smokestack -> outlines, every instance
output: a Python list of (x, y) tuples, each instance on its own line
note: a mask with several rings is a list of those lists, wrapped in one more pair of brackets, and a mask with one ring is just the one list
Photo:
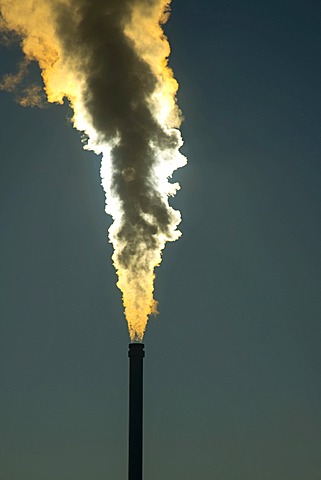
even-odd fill
[(142, 480), (143, 470), (143, 359), (145, 355), (144, 348), (144, 344), (140, 343), (131, 343), (129, 346), (129, 350), (128, 354), (129, 358), (129, 453), (128, 476), (128, 480)]

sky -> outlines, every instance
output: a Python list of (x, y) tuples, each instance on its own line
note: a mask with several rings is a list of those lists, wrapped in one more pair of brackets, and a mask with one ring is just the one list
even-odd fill
[[(321, 197), (320, 74), (321, 8), (318, 2), (203, 0), (174, 0), (170, 19), (165, 29), (172, 47), (170, 63), (180, 84), (178, 101), (184, 115), (182, 152), (189, 157), (189, 165), (174, 173), (182, 188), (171, 204), (182, 211), (182, 239), (165, 247), (163, 262), (156, 272), (155, 294), (161, 315), (150, 319), (145, 336), (144, 419), (144, 478), (155, 480), (287, 480), (321, 480), (320, 229)], [(99, 178), (99, 157), (82, 149), (79, 133), (71, 127), (69, 105), (37, 109), (20, 107), (9, 93), (0, 92), (0, 218), (1, 222), (0, 295), (0, 453), (1, 475), (5, 480), (98, 480), (127, 478), (128, 333), (106, 233), (111, 221), (104, 211), (104, 197)], [(16, 47), (0, 46), (0, 75), (14, 71), (21, 54)]]

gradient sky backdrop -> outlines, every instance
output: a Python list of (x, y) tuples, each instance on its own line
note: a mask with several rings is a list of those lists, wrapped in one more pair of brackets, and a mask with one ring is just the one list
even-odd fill
[[(175, 175), (183, 188), (172, 203), (183, 212), (182, 239), (167, 246), (156, 280), (156, 297), (160, 302), (160, 316), (150, 320), (145, 338), (145, 478), (155, 480), (321, 480), (321, 426), (320, 341), (321, 325), (320, 262), (321, 165), (320, 85), (321, 7), (317, 1), (173, 0), (172, 15), (166, 29), (172, 48), (171, 64), (180, 83), (179, 102), (186, 119), (182, 129), (190, 164)], [(82, 150), (79, 133), (71, 128), (69, 107), (50, 106), (45, 110), (25, 109), (15, 104), (11, 95), (0, 93), (1, 150), (0, 177), (1, 260), (0, 353), (0, 478), (7, 480), (111, 480), (127, 478), (128, 334), (111, 259), (111, 248), (105, 238), (110, 219), (104, 212), (104, 198), (99, 179), (99, 157)], [(18, 49), (0, 47), (0, 74), (14, 71), (19, 55)]]

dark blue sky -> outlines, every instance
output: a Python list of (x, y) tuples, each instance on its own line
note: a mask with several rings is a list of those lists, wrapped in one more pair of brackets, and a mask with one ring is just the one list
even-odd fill
[[(172, 47), (171, 64), (180, 83), (179, 102), (185, 117), (183, 132), (189, 165), (174, 175), (183, 187), (172, 203), (183, 212), (182, 239), (167, 246), (156, 280), (156, 297), (160, 302), (160, 316), (150, 320), (145, 338), (145, 479), (176, 480), (321, 480), (320, 287), (321, 140), (320, 119), (321, 104), (320, 85), (321, 8), (319, 2), (174, 0), (171, 18), (166, 28)], [(81, 148), (79, 134), (69, 125), (69, 107), (52, 106), (43, 110), (21, 108), (9, 94), (1, 93), (0, 217), (1, 221), (0, 350), (0, 453), (1, 477), (5, 480), (98, 480), (127, 478), (127, 330), (106, 237), (110, 219), (104, 212), (104, 198), (99, 179), (99, 159)], [(0, 47), (0, 74), (13, 71), (19, 54), (14, 48)]]

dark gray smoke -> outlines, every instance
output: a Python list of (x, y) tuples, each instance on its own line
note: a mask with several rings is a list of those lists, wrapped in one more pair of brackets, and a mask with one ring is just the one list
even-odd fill
[(118, 137), (119, 141), (112, 153), (113, 171), (112, 189), (121, 201), (123, 213), (123, 223), (118, 232), (118, 238), (126, 243), (118, 256), (119, 260), (125, 268), (133, 268), (138, 247), (155, 248), (160, 232), (170, 239), (171, 212), (155, 187), (152, 172), (155, 161), (155, 150), (152, 145), (164, 150), (178, 146), (177, 136), (166, 132), (153, 116), (148, 101), (157, 84), (157, 79), (150, 66), (138, 56), (133, 43), (124, 33), (124, 28), (130, 19), (132, 10), (137, 3), (154, 4), (153, 0), (146, 1), (120, 0), (75, 0), (67, 6), (60, 6), (56, 13), (58, 35), (63, 43), (63, 51), (69, 61), (76, 62), (78, 70), (85, 74), (86, 84), (84, 95), (86, 108), (91, 117), (92, 124), (103, 141), (109, 142)]

